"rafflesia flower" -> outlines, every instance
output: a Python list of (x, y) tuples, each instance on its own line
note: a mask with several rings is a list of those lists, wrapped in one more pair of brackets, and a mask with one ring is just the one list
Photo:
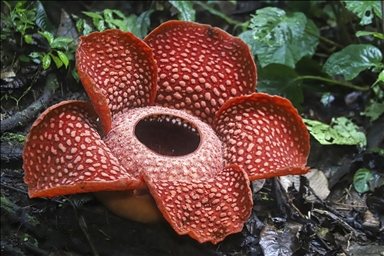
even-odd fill
[(232, 36), (218, 28), (185, 21), (169, 21), (156, 28), (142, 41), (128, 32), (109, 30), (81, 37), (76, 56), (78, 73), (92, 104), (81, 101), (65, 101), (48, 108), (33, 124), (27, 138), (23, 154), (25, 175), (30, 197), (48, 197), (87, 192), (96, 192), (97, 197), (116, 214), (139, 221), (150, 222), (164, 217), (178, 234), (187, 234), (200, 242), (218, 243), (228, 235), (240, 231), (251, 212), (252, 200), (249, 184), (251, 180), (290, 174), (302, 174), (307, 172), (306, 162), (309, 152), (309, 137), (306, 128), (294, 107), (284, 98), (255, 92), (257, 79), (256, 68), (248, 47), (241, 39)]

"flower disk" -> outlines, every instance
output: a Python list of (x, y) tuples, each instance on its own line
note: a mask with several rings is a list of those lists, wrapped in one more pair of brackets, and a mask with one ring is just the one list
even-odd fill
[[(207, 177), (212, 177), (223, 168), (223, 159), (222, 144), (211, 127), (197, 118), (188, 114), (183, 111), (161, 107), (153, 106), (154, 107), (139, 108), (133, 109), (120, 114), (115, 117), (111, 131), (104, 139), (106, 144), (128, 172), (135, 177), (139, 177), (142, 172), (148, 173), (151, 177), (155, 177), (159, 180), (180, 180), (178, 181), (199, 179)], [(150, 146), (143, 143), (136, 137), (139, 122), (148, 118), (156, 116), (164, 117), (158, 121), (167, 122), (165, 117), (169, 117), (174, 121), (176, 125), (195, 127), (196, 135), (200, 137), (200, 142), (195, 151), (179, 156), (171, 156), (154, 151)], [(160, 137), (160, 131), (155, 130), (153, 135), (149, 133), (145, 136), (151, 136)], [(158, 147), (162, 146), (161, 143)]]

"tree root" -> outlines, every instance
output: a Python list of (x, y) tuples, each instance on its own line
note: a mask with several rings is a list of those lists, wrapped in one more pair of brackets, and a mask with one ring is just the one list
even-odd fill
[(56, 89), (59, 87), (57, 79), (55, 75), (51, 73), (47, 77), (46, 83), (42, 94), (39, 99), (23, 110), (15, 114), (9, 118), (5, 119), (1, 121), (0, 130), (1, 133), (12, 129), (16, 127), (26, 125), (26, 123), (34, 119), (39, 112), (46, 107), (49, 102), (52, 98)]

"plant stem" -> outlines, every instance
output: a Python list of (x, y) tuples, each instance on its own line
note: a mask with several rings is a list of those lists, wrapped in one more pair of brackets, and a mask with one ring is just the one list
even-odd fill
[(300, 76), (296, 79), (304, 80), (305, 79), (309, 79), (318, 80), (329, 83), (330, 84), (339, 85), (357, 90), (362, 91), (370, 90), (369, 89), (369, 87), (362, 87), (354, 85), (347, 83), (345, 83), (330, 79), (326, 78), (323, 77), (306, 75), (307, 76)]
[(316, 34), (306, 29), (304, 31), (309, 34), (318, 38), (322, 40), (339, 48), (342, 48), (345, 47), (327, 38)]

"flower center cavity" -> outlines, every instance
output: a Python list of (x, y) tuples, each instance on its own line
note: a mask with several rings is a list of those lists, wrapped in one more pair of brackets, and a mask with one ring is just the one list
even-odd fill
[(135, 134), (138, 140), (153, 151), (159, 154), (169, 156), (181, 156), (189, 154), (195, 151), (200, 144), (200, 136), (198, 130), (194, 125), (179, 117), (168, 115), (150, 115), (139, 121), (135, 127)]

